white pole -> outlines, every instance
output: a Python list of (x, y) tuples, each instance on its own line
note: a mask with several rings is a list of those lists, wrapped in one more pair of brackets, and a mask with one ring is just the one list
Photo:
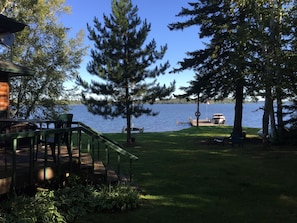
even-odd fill
[(206, 121), (208, 119), (207, 114), (207, 101), (205, 105), (206, 113)]

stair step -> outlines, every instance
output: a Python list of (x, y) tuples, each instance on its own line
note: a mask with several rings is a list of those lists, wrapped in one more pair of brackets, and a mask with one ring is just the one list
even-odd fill
[(114, 183), (119, 181), (119, 178), (117, 174), (114, 170), (108, 169), (107, 172), (107, 182), (110, 183)]
[(108, 183), (111, 183), (118, 182), (119, 179), (117, 173), (113, 170), (108, 167), (105, 167), (105, 166), (102, 161), (96, 161), (94, 164), (94, 174), (97, 175), (105, 176)]
[(72, 151), (72, 157), (77, 157), (75, 158), (79, 157), (79, 150), (76, 148), (75, 147)]
[(94, 174), (97, 175), (105, 175), (106, 173), (106, 169), (102, 161), (95, 161), (94, 164)]
[(83, 166), (87, 166), (85, 167), (92, 166), (92, 158), (90, 154), (86, 153), (82, 153), (80, 159), (82, 167)]
[[(109, 166), (105, 166), (103, 162), (101, 161), (95, 161), (94, 163), (94, 167), (93, 171), (94, 175), (100, 176), (104, 176), (104, 177), (108, 183), (114, 183), (119, 181), (119, 177), (115, 171)], [(81, 156), (81, 168), (92, 168), (92, 158), (90, 154), (88, 153), (82, 153)]]
[(119, 177), (119, 181), (124, 184), (126, 184), (130, 182), (130, 179), (126, 176), (122, 174), (121, 174), (117, 177)]

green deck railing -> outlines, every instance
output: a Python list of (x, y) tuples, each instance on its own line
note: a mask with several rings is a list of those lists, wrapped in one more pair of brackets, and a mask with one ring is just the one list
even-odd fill
[[(99, 160), (103, 161), (105, 165), (110, 165), (111, 163), (111, 153), (114, 153), (116, 156), (117, 173), (120, 174), (121, 172), (121, 168), (120, 170), (121, 164), (121, 156), (125, 157), (129, 159), (129, 174), (130, 182), (132, 179), (132, 164), (133, 160), (138, 160), (138, 157), (129, 152), (124, 149), (124, 147), (115, 141), (92, 129), (83, 123), (79, 122), (73, 122), (73, 124), (77, 124), (78, 128), (85, 134), (91, 137), (90, 149), (92, 154), (93, 160)], [(95, 145), (96, 141), (101, 143), (105, 146), (104, 150), (105, 154), (105, 161), (101, 158), (100, 153), (101, 149), (100, 145), (97, 146), (97, 149), (96, 149)], [(96, 150), (97, 150), (97, 154), (96, 155)]]
[[(35, 131), (27, 131), (21, 132), (0, 134), (0, 141), (5, 146), (5, 142), (11, 142), (10, 148), (5, 148), (5, 151), (9, 149), (12, 153), (11, 189), (16, 189), (17, 165), (17, 150), (19, 147), (18, 143), (20, 139), (28, 138), (29, 144), (29, 182), (31, 183), (33, 179), (33, 172), (40, 141), (41, 138), (45, 145), (43, 167), (44, 175), (44, 179), (46, 179), (46, 173), (48, 165), (48, 158), (50, 155), (48, 149), (48, 139), (55, 135), (61, 136), (68, 133), (70, 137), (69, 148), (69, 155), (70, 163), (72, 163), (72, 153), (74, 149), (78, 149), (78, 163), (80, 164), (82, 152), (88, 152), (91, 154), (93, 167), (96, 160), (101, 160), (106, 166), (111, 164), (117, 166), (117, 174), (121, 175), (121, 157), (124, 157), (128, 159), (128, 173), (131, 182), (132, 180), (132, 163), (134, 160), (138, 160), (138, 157), (125, 150), (124, 147), (115, 141), (94, 130), (83, 123), (79, 122), (72, 122), (70, 128), (48, 128), (56, 121), (35, 121), (36, 124), (39, 124), (40, 128)], [(61, 137), (55, 138), (55, 143), (57, 147), (56, 167), (57, 174), (59, 174), (60, 168), (59, 169), (60, 161)]]

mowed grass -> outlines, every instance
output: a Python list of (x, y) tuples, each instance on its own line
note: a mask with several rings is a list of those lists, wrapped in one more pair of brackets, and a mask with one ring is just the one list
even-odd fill
[[(134, 180), (141, 192), (141, 207), (133, 211), (121, 213), (95, 213), (81, 218), (76, 222), (127, 222), (131, 223), (142, 222), (168, 222), (172, 223), (203, 222), (207, 223), (216, 222), (240, 222), (283, 223), (297, 222), (297, 146), (270, 146), (264, 148), (256, 138), (257, 129), (245, 129), (248, 137), (243, 147), (212, 143), (215, 136), (228, 137), (232, 129), (226, 126), (219, 127), (195, 127), (175, 132), (149, 133), (135, 134), (136, 140), (134, 146), (127, 146), (128, 151), (138, 156), (139, 160), (133, 163), (133, 170)], [(108, 134), (108, 136), (119, 142), (125, 144), (125, 134)]]

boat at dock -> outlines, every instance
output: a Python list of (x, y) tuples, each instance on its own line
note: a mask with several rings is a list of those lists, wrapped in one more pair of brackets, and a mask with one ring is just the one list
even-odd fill
[(225, 120), (225, 116), (221, 113), (214, 113), (212, 118), (211, 121), (213, 124), (225, 124), (226, 118)]

